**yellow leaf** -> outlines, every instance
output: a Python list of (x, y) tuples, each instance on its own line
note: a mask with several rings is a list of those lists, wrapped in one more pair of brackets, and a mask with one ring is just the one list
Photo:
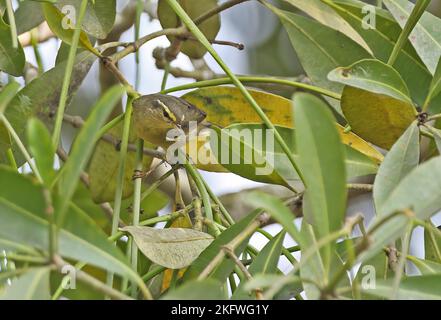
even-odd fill
[[(71, 45), (74, 33), (74, 28), (70, 26), (63, 24), (66, 24), (65, 20), (68, 18), (53, 5), (48, 3), (42, 3), (43, 13), (44, 11), (45, 18), (50, 28), (55, 35), (63, 41)], [(88, 50), (98, 56), (100, 55), (98, 51), (94, 48), (85, 32), (81, 31), (80, 35), (79, 44), (82, 47)]]
[(416, 118), (416, 111), (410, 103), (384, 95), (375, 93), (352, 87), (346, 86), (343, 92), (341, 104), (342, 110), (354, 133), (358, 134), (362, 138), (384, 149), (390, 149), (395, 142)]
[[(225, 127), (235, 123), (262, 123), (260, 118), (238, 89), (234, 87), (222, 86), (199, 89), (186, 94), (181, 97), (193, 104), (197, 107), (206, 112), (207, 116), (206, 120), (221, 127)], [(292, 101), (277, 95), (249, 89), (250, 93), (269, 118), (273, 124), (293, 128), (292, 105)], [(354, 133), (350, 132), (345, 133), (342, 125), (336, 124), (344, 144), (348, 145), (371, 158), (377, 162), (381, 162), (383, 159), (383, 155), (368, 143)]]

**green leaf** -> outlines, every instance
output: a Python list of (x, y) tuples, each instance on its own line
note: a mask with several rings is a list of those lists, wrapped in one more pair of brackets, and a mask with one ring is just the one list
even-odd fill
[(435, 141), (436, 146), (439, 152), (441, 153), (441, 130), (430, 126), (431, 127), (428, 127), (430, 132), (432, 133)]
[(390, 215), (407, 209), (412, 211), (417, 219), (426, 220), (441, 209), (441, 157), (436, 157), (418, 166), (407, 175), (401, 181), (391, 193), (384, 205), (377, 209), (378, 215), (376, 219), (372, 222), (371, 227), (377, 225), (370, 237), (372, 242), (367, 251), (361, 254), (360, 260), (365, 260), (379, 252), (383, 247), (396, 239), (404, 233), (409, 222), (409, 217), (404, 215), (398, 215), (390, 218)]
[[(0, 238), (8, 239), (17, 245), (34, 247), (40, 250), (47, 250), (48, 245), (46, 203), (43, 193), (43, 188), (34, 178), (20, 174), (16, 170), (0, 165), (0, 181), (5, 182), (0, 184), (0, 198), (13, 206), (20, 213), (10, 216), (11, 223), (6, 222), (6, 218), (1, 218), (3, 230), (0, 230)], [(124, 255), (107, 239), (107, 235), (100, 229), (91, 217), (78, 207), (71, 204), (62, 225), (63, 230), (60, 236), (60, 254), (66, 257), (93, 264), (105, 269), (116, 267), (118, 273), (123, 274), (128, 267), (124, 265), (126, 261)]]
[[(397, 22), (398, 22), (403, 29), (410, 17), (412, 18), (414, 27), (408, 38), (431, 73), (434, 74), (439, 60), (441, 56), (441, 35), (439, 31), (439, 27), (441, 23), (441, 19), (428, 12), (423, 13), (425, 8), (421, 8), (419, 13), (423, 15), (416, 22), (413, 16), (415, 7), (415, 5), (409, 1), (405, 0), (385, 0), (384, 3)], [(426, 7), (430, 2), (430, 0), (426, 0), (419, 3)]]
[(84, 169), (93, 151), (94, 146), (98, 139), (98, 133), (113, 109), (114, 105), (119, 101), (125, 91), (123, 87), (116, 85), (108, 90), (91, 109), (92, 110), (78, 135), (77, 136), (70, 152), (69, 158), (63, 167), (59, 183), (59, 190), (63, 197), (60, 205), (58, 214), (62, 214), (75, 191), (81, 173)]
[[(370, 57), (369, 53), (363, 48), (342, 33), (305, 17), (278, 9), (270, 5), (266, 4), (281, 20), (288, 33), (291, 43), (295, 50), (306, 73), (315, 85), (325, 88), (337, 93), (342, 93), (343, 85), (328, 80), (327, 75), (330, 71), (338, 67), (351, 64), (357, 61)], [(341, 114), (340, 107), (334, 103), (333, 106)]]
[(155, 263), (170, 269), (181, 269), (188, 266), (210, 245), (213, 240), (211, 235), (192, 229), (179, 228), (157, 229), (148, 227), (132, 226), (122, 228), (122, 231), (129, 233), (132, 236), (138, 247), (145, 256)]
[[(329, 278), (328, 273), (330, 262), (325, 266), (324, 257), (328, 256), (327, 260), (330, 261), (330, 255), (332, 251), (330, 251), (326, 248), (319, 250), (317, 244), (318, 240), (312, 225), (308, 224), (306, 220), (303, 220), (301, 227), (301, 235), (304, 240), (303, 248), (308, 248), (302, 252), (308, 252), (308, 257), (306, 254), (302, 254), (300, 261), (300, 277), (314, 280), (321, 285), (325, 285), (327, 279)], [(320, 290), (314, 284), (305, 282), (303, 285), (307, 298), (312, 300), (316, 300), (320, 298)], [(303, 203), (304, 209), (310, 210), (309, 199), (304, 197)]]
[(392, 67), (376, 59), (366, 59), (357, 62), (348, 67), (340, 67), (330, 72), (328, 76), (329, 80), (341, 83), (348, 86), (354, 87), (375, 93), (388, 96), (406, 102), (410, 105), (412, 103), (407, 85), (403, 80), (398, 72)]
[(36, 256), (40, 255), (40, 253), (32, 247), (23, 245), (13, 242), (4, 239), (0, 239), (0, 250), (7, 252), (25, 253), (28, 254)]
[(364, 139), (384, 149), (390, 149), (393, 145), (415, 119), (417, 113), (410, 103), (387, 96), (348, 86), (344, 90), (341, 103), (343, 112), (352, 130), (358, 135)]
[[(441, 286), (441, 275), (425, 275), (423, 276), (413, 276), (402, 280), (401, 282), (395, 298), (399, 300), (441, 300), (441, 293), (439, 289)], [(392, 298), (393, 284), (393, 279), (389, 280), (377, 281), (375, 288), (364, 290), (367, 293), (386, 298)]]
[(245, 195), (244, 202), (254, 207), (263, 209), (273, 217), (277, 221), (283, 226), (288, 233), (297, 243), (301, 245), (304, 243), (301, 235), (294, 223), (295, 216), (288, 208), (288, 207), (284, 205), (282, 201), (274, 196), (260, 192), (256, 191)]
[(328, 79), (347, 85), (344, 89), (341, 104), (342, 111), (353, 131), (365, 139), (381, 147), (388, 149), (404, 131), (415, 118), (416, 112), (413, 106), (410, 98), (408, 89), (398, 72), (391, 67), (378, 60), (362, 60), (348, 67), (341, 67), (334, 70), (328, 75)]
[[(12, 99), (16, 93), (20, 86), (18, 82), (12, 81), (5, 86), (0, 93), (0, 114), (4, 113), (9, 103)], [(2, 159), (1, 154), (2, 154), (1, 150), (5, 151), (11, 148), (12, 144), (10, 134), (3, 122), (0, 122), (0, 160)]]
[[(46, 218), (44, 207), (46, 206), (41, 189), (42, 187), (35, 178), (20, 174), (15, 170), (4, 165), (0, 165), (0, 180), (5, 183), (0, 183), (0, 196), (9, 201), (36, 215)], [(26, 194), (26, 198), (22, 196)]]
[[(18, 92), (9, 104), (7, 109), (5, 115), (16, 131), (22, 141), (26, 142), (25, 135), (28, 118), (36, 116), (51, 128), (52, 120), (52, 115), (55, 113), (58, 106), (60, 93), (64, 75), (66, 68), (66, 63), (62, 63), (46, 72), (36, 79), (35, 79)], [(77, 56), (72, 73), (72, 78), (67, 102), (69, 104), (73, 95), (78, 89), (97, 57), (88, 52), (85, 52)], [(23, 156), (14, 143), (13, 147), (14, 155), (18, 165), (21, 166), (25, 161)], [(7, 163), (8, 159), (3, 156), (5, 151), (0, 144), (0, 163)]]
[(410, 258), (407, 259), (410, 261), (416, 266), (421, 273), (423, 275), (427, 275), (436, 274), (441, 275), (441, 264), (428, 260), (419, 259), (414, 257)]
[(306, 188), (311, 201), (311, 216), (305, 218), (315, 226), (318, 237), (323, 237), (342, 228), (345, 213), (346, 199), (346, 177), (344, 163), (344, 148), (334, 124), (334, 119), (332, 113), (321, 100), (309, 94), (299, 93), (294, 96), (294, 102), (296, 117), (296, 142), (299, 155), (299, 165), (303, 175)]
[[(94, 2), (88, 1), (86, 12), (82, 24), (83, 30), (92, 36), (99, 39), (105, 39), (109, 33), (112, 29), (114, 25), (116, 14), (116, 0), (95, 0)], [(80, 10), (81, 0), (58, 0), (55, 5), (60, 11), (64, 7), (71, 5), (78, 13)]]
[(422, 164), (410, 172), (391, 193), (384, 205), (379, 208), (379, 215), (387, 215), (392, 213), (397, 210), (410, 209), (415, 212), (416, 216), (420, 219), (427, 219), (441, 208), (441, 180), (437, 179), (441, 176), (441, 157), (436, 157)]
[[(277, 164), (274, 151), (267, 146), (270, 142), (274, 150), (274, 134), (272, 138), (267, 136), (273, 131), (268, 130), (252, 131), (251, 128), (236, 128), (233, 126), (224, 129), (220, 129), (216, 127), (211, 127), (210, 142), (210, 146), (214, 156), (221, 165), (230, 171), (248, 179), (259, 182), (283, 185), (290, 188), (290, 181), (282, 173), (281, 163)], [(282, 163), (289, 172), (293, 170), (288, 159), (288, 163)], [(279, 153), (281, 159), (283, 153)]]
[[(381, 9), (373, 6), (369, 6), (364, 2), (352, 0), (351, 1), (343, 0), (321, 0), (332, 8), (346, 20), (363, 38), (372, 50), (376, 58), (384, 62), (387, 62), (398, 38), (401, 33), (401, 28), (387, 11)], [(401, 75), (410, 90), (412, 100), (421, 106), (423, 104), (428, 92), (432, 76), (416, 53), (409, 41), (399, 53), (396, 61), (394, 67)], [(434, 112), (440, 108), (441, 96), (439, 100), (433, 101), (431, 105)], [(370, 22), (374, 22), (371, 18), (375, 18), (375, 28), (366, 24), (366, 19)], [(372, 8), (367, 14), (363, 12), (363, 8)], [(349, 65), (347, 64), (341, 64), (340, 66)]]
[(261, 290), (271, 286), (275, 283), (281, 280), (285, 281), (288, 276), (290, 280), (291, 280), (289, 284), (297, 286), (301, 284), (301, 280), (298, 276), (288, 275), (289, 276), (285, 275), (265, 274), (257, 274), (251, 280), (247, 281), (244, 285), (244, 289), (248, 291), (259, 289)]
[[(386, 253), (382, 251), (377, 254), (360, 265), (360, 267), (357, 273), (356, 277), (359, 282), (360, 286), (367, 285), (373, 285), (377, 280), (394, 279), (394, 272), (389, 267), (389, 260)], [(362, 299), (369, 300), (374, 300), (378, 298), (369, 294), (362, 292)]]
[(278, 271), (277, 267), (280, 257), (282, 249), (285, 236), (285, 232), (281, 230), (281, 232), (265, 245), (265, 246), (254, 259), (252, 263), (249, 268), (249, 272), (253, 275), (258, 274), (274, 273)]
[[(280, 258), (283, 242), (286, 233), (282, 231), (270, 241), (264, 247), (254, 259), (252, 264), (249, 266), (248, 270), (253, 277), (258, 274), (262, 275), (269, 274), (275, 274), (278, 270), (277, 266)], [(251, 295), (245, 288), (246, 282), (241, 282), (239, 286), (234, 293), (231, 298), (233, 300), (245, 300), (252, 299)]]
[(426, 228), (424, 231), (424, 242), (425, 256), (426, 262), (432, 261), (436, 262), (441, 263), (441, 238), (436, 236), (432, 230)]
[(13, 281), (11, 286), (7, 288), (3, 294), (0, 294), (0, 300), (50, 300), (50, 290), (49, 285), (50, 267), (43, 267), (39, 268), (32, 269), (21, 276), (16, 280)]
[[(41, 3), (45, 18), (50, 28), (55, 35), (63, 41), (71, 45), (74, 35), (74, 28), (67, 25), (65, 26), (66, 21), (67, 17), (56, 8), (53, 4), (47, 3)], [(81, 31), (79, 41), (79, 45), (93, 53), (99, 55), (97, 51), (93, 46), (88, 37), (87, 34)]]
[[(61, 43), (57, 52), (57, 55), (55, 61), (55, 66), (56, 66), (61, 63), (67, 61), (69, 54), (70, 49), (70, 45), (65, 42), (61, 42)], [(80, 47), (81, 48), (77, 48), (77, 55), (82, 52), (87, 50)]]
[(55, 176), (54, 163), (55, 151), (52, 143), (51, 136), (44, 124), (36, 118), (31, 118), (28, 123), (27, 131), (28, 137), (29, 148), (35, 160), (37, 168), (41, 175), (46, 186), (50, 186)]
[[(222, 246), (226, 245), (236, 237), (253, 221), (262, 213), (256, 210), (244, 217), (244, 218), (227, 229), (206, 248), (196, 260), (192, 263), (183, 276), (183, 280), (186, 281), (197, 278), (200, 274), (222, 249)], [(216, 267), (210, 276), (210, 278), (216, 279), (222, 282), (226, 280), (228, 276), (234, 268), (235, 264), (231, 259), (226, 259)], [(240, 244), (234, 252), (238, 257), (242, 252), (249, 240), (244, 240), (241, 245)]]
[(392, 192), (404, 177), (410, 172), (419, 164), (420, 156), (420, 144), (419, 129), (417, 124), (415, 121), (405, 132), (394, 145), (386, 156), (377, 173), (373, 189), (373, 196), (377, 210), (379, 210), (387, 201)]
[[(187, 282), (178, 288), (170, 292), (160, 299), (164, 300), (226, 300), (226, 294), (224, 291), (222, 283), (216, 280), (212, 279), (206, 279), (202, 281), (195, 280)], [(177, 310), (175, 314), (179, 314)], [(172, 315), (174, 310), (171, 310)]]
[(367, 51), (371, 54), (371, 50), (363, 39), (351, 26), (334, 11), (325, 4), (319, 0), (283, 0), (286, 2), (298, 8), (299, 10), (303, 11), (316, 20), (322, 24), (340, 32), (344, 34), (350, 38), (361, 46)]
[(19, 35), (31, 30), (39, 25), (44, 22), (44, 15), (42, 11), (41, 4), (37, 2), (33, 1), (22, 1), (19, 6), (15, 13), (15, 19), (17, 27), (17, 32)]
[(432, 100), (438, 96), (441, 92), (441, 58), (440, 58), (433, 78), (430, 87), (430, 89), (425, 102), (424, 107), (428, 106)]
[(3, 122), (1, 122), (0, 125), (0, 148), (5, 149), (3, 150), (8, 150), (11, 148), (12, 144), (12, 142), (10, 134), (8, 130), (5, 126)]
[(4, 113), (7, 107), (10, 102), (14, 97), (16, 93), (19, 89), (21, 85), (17, 82), (13, 81), (11, 82), (10, 82), (1, 90), (0, 95), (0, 113)]
[(11, 38), (11, 31), (9, 25), (5, 23), (2, 17), (0, 17), (0, 70), (14, 76), (21, 76), (23, 73), (25, 62), (25, 57), (23, 49), (19, 43), (17, 48), (13, 48), (13, 42)]

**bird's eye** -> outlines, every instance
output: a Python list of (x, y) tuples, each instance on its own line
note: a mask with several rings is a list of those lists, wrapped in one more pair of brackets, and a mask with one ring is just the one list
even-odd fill
[(170, 119), (170, 117), (167, 111), (165, 110), (163, 110), (163, 116), (168, 119)]

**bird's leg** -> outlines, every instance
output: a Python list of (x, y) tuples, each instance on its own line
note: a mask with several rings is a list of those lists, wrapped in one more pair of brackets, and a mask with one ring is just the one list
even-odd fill
[(181, 210), (186, 207), (182, 196), (182, 189), (180, 177), (179, 172), (177, 169), (174, 173), (174, 175), (176, 183), (175, 196), (175, 200), (176, 210)]
[(147, 171), (138, 170), (134, 170), (134, 174), (132, 176), (132, 180), (141, 179), (143, 179), (147, 177), (165, 162), (165, 160), (162, 160), (162, 161), (155, 165), (154, 167)]

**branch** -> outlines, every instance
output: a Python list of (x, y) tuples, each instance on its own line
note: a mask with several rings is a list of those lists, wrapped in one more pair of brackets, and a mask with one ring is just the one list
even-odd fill
[(185, 34), (186, 30), (182, 28), (172, 28), (160, 30), (147, 35), (132, 43), (128, 44), (126, 48), (108, 57), (113, 63), (114, 63), (122, 59), (128, 55), (135, 52), (139, 50), (140, 47), (149, 41), (162, 36), (176, 36)]
[(200, 16), (195, 19), (194, 22), (197, 26), (198, 25), (207, 20), (213, 16), (232, 7), (236, 5), (250, 0), (231, 0), (226, 2), (221, 5), (214, 8), (206, 12)]

